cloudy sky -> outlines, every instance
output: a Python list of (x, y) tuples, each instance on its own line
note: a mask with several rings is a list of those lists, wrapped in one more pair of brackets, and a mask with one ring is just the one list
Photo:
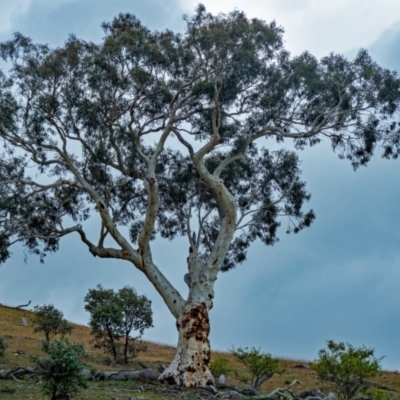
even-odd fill
[[(258, 243), (253, 246), (246, 262), (229, 273), (221, 275), (216, 284), (215, 306), (211, 313), (211, 344), (214, 349), (226, 350), (232, 346), (256, 346), (277, 356), (313, 360), (328, 338), (374, 348), (377, 356), (386, 356), (382, 365), (391, 370), (400, 369), (400, 207), (400, 182), (398, 175), (399, 161), (382, 160), (378, 154), (367, 167), (354, 172), (349, 164), (338, 159), (326, 143), (301, 153), (303, 176), (312, 194), (311, 206), (318, 216), (313, 226), (297, 235), (287, 235), (281, 232), (281, 241), (271, 249)], [(391, 69), (400, 69), (400, 2), (395, 0), (265, 0), (202, 0), (211, 12), (228, 11), (235, 7), (244, 11), (251, 17), (255, 16), (270, 21), (274, 19), (285, 28), (286, 47), (295, 55), (307, 50), (319, 57), (335, 51), (352, 58), (359, 48), (367, 48), (380, 64)], [(72, 322), (87, 323), (88, 316), (83, 309), (83, 298), (89, 289), (101, 282), (104, 287), (117, 289), (129, 284), (153, 300), (155, 327), (144, 334), (147, 339), (175, 345), (177, 336), (173, 319), (155, 290), (134, 268), (123, 262), (94, 259), (74, 236), (63, 240), (59, 253), (48, 257), (44, 266), (30, 255), (25, 264), (22, 249), (15, 246), (13, 257), (0, 267), (0, 303), (17, 306), (32, 299), (32, 305), (54, 303)], [(86, 40), (98, 41), (102, 38), (101, 22), (110, 20), (120, 12), (133, 12), (151, 29), (183, 31), (182, 14), (193, 12), (197, 0), (112, 0), (0, 0), (0, 41), (10, 39), (13, 32), (19, 31), (39, 42), (60, 46), (71, 32)], [(172, 245), (168, 242), (157, 241), (155, 260), (164, 267), (167, 276), (184, 293), (185, 255), (178, 251), (183, 242)]]

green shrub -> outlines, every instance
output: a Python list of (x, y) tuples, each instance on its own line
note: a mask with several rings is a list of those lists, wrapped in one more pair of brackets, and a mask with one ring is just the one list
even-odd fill
[(39, 332), (44, 334), (47, 342), (51, 338), (59, 334), (63, 336), (66, 334), (70, 334), (73, 328), (63, 317), (63, 313), (52, 305), (45, 305), (41, 306), (34, 306), (35, 315), (35, 319), (33, 322), (35, 326), (34, 332)]
[(366, 388), (361, 390), (363, 397), (374, 400), (393, 400), (397, 399), (397, 396), (392, 393), (389, 393), (386, 391), (376, 387), (368, 387)]
[(223, 374), (225, 375), (233, 371), (232, 365), (230, 360), (224, 357), (217, 355), (213, 356), (210, 365), (210, 370), (213, 376), (216, 378)]
[(249, 350), (248, 348), (239, 348), (237, 349), (233, 348), (231, 352), (236, 358), (240, 362), (246, 367), (248, 374), (246, 375), (236, 374), (239, 380), (247, 384), (248, 382), (253, 388), (258, 389), (262, 383), (271, 378), (276, 373), (283, 372), (279, 368), (279, 360), (274, 358), (268, 353), (264, 353), (254, 347)]
[(369, 349), (365, 347), (356, 348), (351, 345), (340, 342), (336, 344), (332, 339), (327, 342), (327, 349), (320, 350), (318, 354), (319, 358), (311, 364), (312, 368), (321, 380), (330, 383), (339, 400), (350, 400), (356, 397), (362, 388), (369, 386), (365, 379), (377, 375), (381, 370), (380, 361), (382, 358), (378, 359), (374, 357), (374, 349)]
[(84, 354), (84, 346), (80, 344), (70, 344), (67, 339), (59, 339), (52, 342), (42, 341), (42, 350), (50, 356), (47, 358), (40, 358), (32, 355), (31, 359), (36, 365), (38, 373), (42, 376), (43, 383), (42, 388), (44, 394), (49, 395), (51, 400), (67, 400), (77, 395), (82, 388), (86, 388), (86, 384), (78, 374), (85, 368), (78, 358)]
[(0, 336), (0, 357), (4, 357), (5, 355), (6, 350), (8, 346), (8, 345), (5, 340), (4, 337)]

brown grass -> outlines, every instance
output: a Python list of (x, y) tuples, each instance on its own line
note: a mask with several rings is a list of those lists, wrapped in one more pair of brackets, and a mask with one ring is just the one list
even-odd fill
[[(13, 367), (20, 365), (28, 366), (32, 364), (29, 358), (30, 354), (41, 354), (40, 345), (40, 341), (44, 338), (42, 334), (34, 332), (33, 319), (34, 321), (34, 312), (22, 310), (0, 305), (0, 335), (4, 336), (8, 345), (6, 357), (0, 360), (0, 368)], [(106, 355), (100, 350), (93, 348), (89, 327), (72, 323), (74, 329), (71, 335), (67, 336), (68, 340), (74, 343), (80, 343), (84, 344), (88, 355), (85, 359), (85, 364), (90, 368), (101, 370), (113, 370), (118, 369), (118, 366), (107, 366), (104, 362)], [(175, 351), (175, 347), (151, 342), (146, 342), (148, 350), (139, 354), (138, 361), (148, 364), (152, 367), (156, 367), (160, 364), (167, 364), (171, 361)], [(28, 326), (22, 326), (21, 322), (23, 317), (27, 317)], [(128, 366), (133, 367), (137, 366), (137, 362), (135, 361)], [(16, 354), (22, 350), (23, 354)]]
[[(32, 322), (34, 318), (33, 312), (12, 308), (0, 304), (0, 335), (4, 336), (9, 346), (5, 358), (0, 358), (0, 369), (7, 369), (11, 367), (33, 365), (28, 356), (32, 354), (41, 354), (40, 341), (43, 337), (39, 333), (34, 333)], [(74, 328), (68, 339), (72, 342), (84, 344), (88, 355), (83, 361), (88, 369), (97, 370), (140, 369), (137, 362), (140, 361), (156, 370), (159, 364), (168, 365), (175, 353), (175, 347), (153, 342), (146, 342), (148, 350), (139, 354), (138, 359), (127, 366), (113, 365), (106, 365), (104, 361), (106, 355), (99, 350), (92, 348), (90, 330), (87, 326), (73, 324)], [(295, 389), (302, 390), (314, 387), (324, 388), (317, 379), (315, 374), (309, 367), (309, 362), (304, 360), (280, 359), (280, 366), (284, 371), (281, 375), (275, 375), (262, 386), (262, 391), (267, 392), (279, 387), (283, 387), (295, 379), (303, 383)], [(394, 387), (400, 391), (400, 373), (384, 371), (375, 381)], [(243, 367), (230, 353), (212, 352), (212, 358), (217, 355), (229, 359), (234, 369), (240, 373), (244, 373)], [(227, 382), (240, 386), (242, 385), (235, 377), (233, 372), (227, 378)], [(26, 317), (28, 322), (26, 327), (21, 325), (22, 317)]]

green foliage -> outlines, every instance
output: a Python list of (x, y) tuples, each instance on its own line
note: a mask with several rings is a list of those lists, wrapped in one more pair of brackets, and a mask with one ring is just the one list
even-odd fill
[[(0, 55), (12, 68), (6, 73), (0, 73), (0, 140), (9, 157), (0, 153), (0, 212), (8, 217), (0, 221), (0, 263), (11, 257), (10, 246), (19, 241), (29, 252), (39, 255), (42, 261), (46, 253), (58, 251), (60, 237), (77, 231), (90, 251), (99, 256), (126, 258), (115, 252), (104, 254), (102, 240), (118, 226), (125, 226), (136, 244), (144, 225), (148, 202), (142, 179), (149, 171), (158, 184), (160, 201), (153, 232), (169, 239), (186, 235), (185, 209), (190, 208), (204, 217), (199, 248), (204, 257), (211, 252), (219, 231), (218, 203), (210, 186), (199, 177), (198, 167), (190, 155), (191, 143), (210, 144), (203, 161), (213, 158), (225, 163), (218, 175), (235, 199), (239, 213), (251, 218), (239, 230), (218, 268), (227, 270), (244, 261), (249, 247), (258, 238), (268, 245), (276, 244), (281, 216), (288, 217), (290, 231), (296, 232), (310, 225), (315, 215), (304, 207), (310, 196), (300, 178), (299, 161), (289, 152), (266, 151), (273, 141), (292, 140), (295, 148), (316, 145), (325, 137), (341, 157), (349, 159), (355, 167), (368, 162), (375, 148), (382, 142), (385, 156), (394, 158), (400, 153), (399, 126), (395, 116), (399, 108), (400, 81), (396, 73), (380, 68), (363, 49), (352, 61), (333, 53), (319, 60), (307, 52), (293, 58), (284, 47), (283, 29), (275, 23), (247, 17), (244, 12), (236, 10), (226, 14), (213, 15), (200, 5), (192, 16), (187, 16), (185, 33), (152, 32), (132, 14), (121, 14), (103, 25), (104, 37), (100, 43), (92, 44), (71, 35), (63, 47), (54, 49), (37, 43), (17, 32), (11, 40), (0, 43)], [(105, 199), (114, 226), (105, 223), (98, 248), (85, 235), (81, 222), (94, 215), (90, 210), (98, 205), (98, 197)], [(184, 151), (149, 145), (143, 139), (151, 133), (157, 142), (163, 133), (167, 136), (174, 134), (186, 146)], [(54, 183), (41, 186), (41, 176), (54, 178)], [(64, 229), (64, 218), (73, 219), (77, 224)], [(149, 160), (156, 160), (156, 172), (148, 165)], [(74, 142), (75, 154), (65, 151)], [(30, 173), (32, 163), (36, 166), (35, 175)], [(89, 185), (80, 185), (84, 179)]]
[(362, 395), (369, 399), (376, 400), (395, 400), (397, 397), (397, 395), (393, 393), (389, 393), (386, 391), (376, 387), (366, 387), (361, 390)]
[(44, 305), (42, 306), (35, 306), (34, 309), (35, 315), (35, 319), (33, 322), (35, 326), (34, 332), (40, 332), (44, 334), (47, 341), (49, 341), (53, 337), (57, 335), (62, 335), (71, 334), (73, 328), (71, 324), (67, 323), (69, 322), (63, 318), (63, 313), (52, 305)]
[(42, 388), (44, 395), (49, 395), (51, 400), (67, 400), (77, 395), (83, 389), (87, 387), (86, 383), (79, 375), (84, 367), (79, 358), (84, 354), (84, 346), (80, 344), (70, 344), (67, 339), (59, 339), (52, 342), (42, 341), (42, 350), (50, 356), (47, 358), (40, 358), (37, 356), (31, 356), (32, 361), (35, 362), (38, 372), (42, 377), (43, 383)]
[(219, 376), (223, 374), (225, 375), (233, 371), (233, 368), (231, 362), (228, 358), (220, 356), (221, 355), (216, 355), (211, 357), (210, 370), (215, 379), (216, 378), (220, 377)]
[(337, 395), (340, 400), (352, 400), (366, 384), (366, 379), (375, 376), (381, 371), (380, 362), (382, 358), (377, 359), (374, 355), (374, 349), (369, 349), (365, 347), (356, 348), (351, 345), (340, 342), (337, 343), (330, 339), (327, 343), (327, 349), (323, 349), (318, 352), (319, 357), (312, 365), (313, 370), (317, 373), (319, 378), (323, 381), (331, 383)]
[(6, 350), (8, 346), (8, 345), (5, 340), (4, 337), (0, 336), (0, 357), (4, 357), (5, 355)]
[[(151, 301), (142, 295), (138, 295), (134, 289), (127, 286), (121, 289), (117, 292), (111, 289), (104, 289), (101, 285), (97, 285), (97, 289), (90, 289), (84, 300), (85, 302), (85, 309), (91, 314), (89, 324), (92, 329), (91, 333), (94, 337), (95, 341), (95, 347), (100, 348), (111, 354), (116, 362), (119, 362), (121, 358), (125, 364), (128, 363), (129, 358), (135, 358), (140, 351), (146, 351), (146, 346), (136, 341), (143, 335), (144, 330), (152, 326), (152, 318)], [(137, 336), (131, 337), (131, 331), (137, 331)]]
[(237, 374), (237, 377), (243, 382), (249, 384), (256, 389), (260, 387), (262, 383), (271, 378), (275, 373), (279, 373), (283, 371), (279, 367), (279, 360), (272, 357), (271, 354), (262, 352), (254, 347), (249, 350), (247, 347), (243, 348), (239, 347), (238, 349), (232, 348), (231, 352), (236, 358), (240, 362), (246, 367), (248, 374), (244, 375)]

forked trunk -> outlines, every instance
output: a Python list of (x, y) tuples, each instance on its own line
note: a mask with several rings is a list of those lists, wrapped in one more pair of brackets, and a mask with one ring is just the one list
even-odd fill
[(214, 379), (209, 369), (210, 355), (209, 331), (210, 331), (208, 311), (205, 303), (199, 303), (195, 304), (187, 304), (182, 314), (177, 321), (177, 327), (179, 334), (177, 353), (175, 357), (169, 366), (159, 377), (160, 381), (187, 387), (195, 387), (209, 385), (214, 385)]

